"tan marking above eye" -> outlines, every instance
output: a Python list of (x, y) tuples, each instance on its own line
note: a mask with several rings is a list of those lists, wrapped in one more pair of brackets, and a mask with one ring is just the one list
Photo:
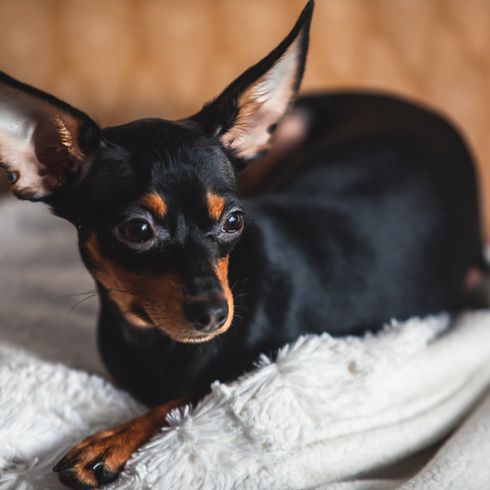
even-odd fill
[[(102, 284), (127, 321), (138, 327), (156, 327), (165, 332), (169, 337), (178, 342), (185, 343), (200, 343), (205, 342), (226, 331), (232, 324), (234, 313), (234, 303), (232, 293), (228, 283), (228, 257), (219, 260), (215, 268), (215, 272), (223, 289), (228, 305), (228, 317), (224, 325), (219, 329), (209, 333), (200, 332), (193, 327), (184, 314), (183, 307), (185, 298), (183, 285), (179, 276), (174, 273), (169, 273), (159, 276), (145, 276), (132, 273), (102, 255), (99, 248), (96, 234), (93, 231), (86, 243), (86, 249), (92, 264), (89, 270), (97, 281)], [(143, 309), (148, 316), (152, 323), (146, 321), (134, 311), (135, 304)]]
[(208, 213), (211, 218), (216, 221), (220, 219), (222, 215), (224, 209), (225, 201), (224, 197), (218, 195), (212, 192), (207, 192), (207, 201)]
[(140, 202), (144, 206), (156, 216), (161, 218), (164, 217), (167, 212), (167, 206), (165, 201), (163, 197), (155, 192), (151, 192), (143, 197)]

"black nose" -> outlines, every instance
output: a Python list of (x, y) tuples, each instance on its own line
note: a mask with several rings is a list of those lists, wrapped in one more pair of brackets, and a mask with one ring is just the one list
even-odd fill
[(185, 309), (187, 316), (197, 330), (205, 332), (211, 332), (218, 329), (224, 325), (228, 316), (228, 306), (226, 300), (216, 300), (214, 301), (191, 301), (186, 304)]

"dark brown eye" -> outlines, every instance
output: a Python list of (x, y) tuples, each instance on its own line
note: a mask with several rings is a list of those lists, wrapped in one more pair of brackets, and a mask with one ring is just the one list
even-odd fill
[(228, 215), (223, 224), (223, 231), (227, 233), (235, 233), (241, 230), (243, 226), (243, 213), (239, 211), (235, 211)]
[(19, 173), (17, 172), (9, 172), (11, 171), (7, 172), (7, 177), (10, 183), (12, 184), (16, 183), (19, 177)]
[(154, 235), (154, 233), (150, 223), (142, 219), (133, 219), (126, 222), (121, 228), (121, 233), (124, 238), (131, 242), (136, 243), (144, 243), (150, 240)]

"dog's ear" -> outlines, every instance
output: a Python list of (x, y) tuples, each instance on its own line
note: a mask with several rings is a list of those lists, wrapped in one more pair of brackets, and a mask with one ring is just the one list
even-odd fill
[(13, 193), (20, 198), (31, 200), (46, 200), (70, 183), (76, 182), (87, 172), (100, 139), (100, 131), (96, 124), (86, 115), (54, 97), (15, 80), (0, 71), (0, 165), (6, 168)]
[(246, 160), (255, 158), (268, 148), (272, 131), (286, 111), (299, 88), (304, 71), (308, 45), (309, 31), (314, 5), (314, 1), (309, 1), (290, 33), (271, 53), (232, 82), (215, 100), (208, 104), (197, 114), (192, 117), (208, 134), (219, 138), (223, 146), (229, 150), (237, 159)]

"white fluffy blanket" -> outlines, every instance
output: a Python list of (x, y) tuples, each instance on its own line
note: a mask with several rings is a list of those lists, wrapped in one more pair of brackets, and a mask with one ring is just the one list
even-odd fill
[[(490, 381), (490, 312), (468, 312), (452, 322), (445, 315), (398, 324), (394, 322), (378, 335), (338, 340), (325, 335), (305, 337), (280, 352), (275, 362), (262, 357), (253, 372), (231, 384), (213, 384), (210, 395), (193, 411), (186, 409), (172, 414), (169, 425), (131, 459), (120, 479), (111, 488), (140, 489), (230, 489), (302, 489), (317, 488), (341, 490), (394, 489), (489, 489), (490, 475), (490, 401), (485, 392)], [(25, 489), (63, 489), (50, 469), (66, 449), (89, 433), (112, 426), (142, 412), (143, 408), (104, 379), (104, 371), (96, 356), (94, 336), (96, 297), (69, 311), (80, 298), (71, 295), (94, 288), (77, 257), (74, 233), (69, 226), (51, 216), (40, 206), (7, 201), (0, 206), (0, 471), (0, 488)]]

